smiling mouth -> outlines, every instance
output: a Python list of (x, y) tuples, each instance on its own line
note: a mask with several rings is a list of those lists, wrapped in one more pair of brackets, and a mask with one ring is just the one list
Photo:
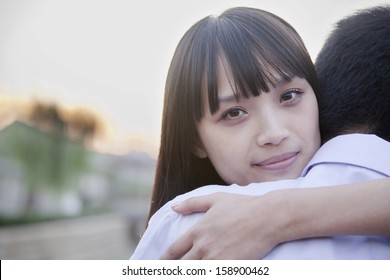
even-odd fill
[(285, 169), (291, 166), (296, 160), (298, 156), (299, 152), (291, 152), (293, 153), (288, 153), (276, 156), (255, 164), (252, 164), (256, 167), (258, 167), (265, 170), (271, 170), (269, 171)]

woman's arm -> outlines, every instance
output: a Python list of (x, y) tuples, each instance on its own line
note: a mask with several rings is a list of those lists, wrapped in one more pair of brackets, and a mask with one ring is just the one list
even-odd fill
[(305, 238), (326, 236), (345, 235), (390, 235), (390, 178), (378, 180), (333, 187), (325, 187), (309, 189), (291, 189), (274, 191), (262, 196), (248, 196), (223, 193), (214, 194), (202, 197), (192, 198), (175, 206), (174, 210), (183, 214), (188, 214), (194, 212), (207, 211), (206, 215), (192, 228), (169, 248), (161, 259), (255, 259), (262, 258), (277, 245), (284, 242)]

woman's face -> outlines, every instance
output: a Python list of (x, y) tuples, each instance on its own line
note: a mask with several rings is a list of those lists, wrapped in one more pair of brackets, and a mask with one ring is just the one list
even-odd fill
[[(233, 93), (230, 81), (233, 80), (223, 71), (219, 71), (218, 81), (220, 106), (217, 112), (212, 115), (208, 109), (197, 127), (201, 141), (201, 146), (194, 150), (198, 157), (208, 157), (218, 173), (226, 183), (244, 185), (255, 182), (271, 181), (285, 179), (293, 179), (299, 177), (303, 169), (320, 146), (320, 137), (318, 121), (318, 109), (316, 97), (311, 87), (305, 79), (295, 78), (290, 81), (283, 81), (276, 87), (270, 87), (270, 93), (261, 93), (259, 97), (241, 98), (237, 101)], [(203, 105), (209, 109), (208, 103)]]

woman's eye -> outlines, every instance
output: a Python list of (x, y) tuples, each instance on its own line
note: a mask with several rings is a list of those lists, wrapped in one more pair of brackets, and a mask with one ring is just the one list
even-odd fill
[(226, 120), (234, 120), (238, 119), (243, 116), (243, 115), (247, 113), (243, 110), (239, 108), (233, 108), (228, 110), (222, 115), (221, 119)]
[(302, 90), (298, 89), (289, 89), (289, 90), (282, 93), (280, 98), (280, 102), (283, 103), (294, 103), (302, 96), (303, 92)]

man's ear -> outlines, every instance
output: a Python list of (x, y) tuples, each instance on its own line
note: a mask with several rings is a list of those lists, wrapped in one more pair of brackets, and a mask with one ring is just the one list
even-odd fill
[(192, 150), (193, 154), (199, 158), (203, 159), (207, 158), (207, 153), (204, 148), (200, 145), (197, 145), (193, 146)]

